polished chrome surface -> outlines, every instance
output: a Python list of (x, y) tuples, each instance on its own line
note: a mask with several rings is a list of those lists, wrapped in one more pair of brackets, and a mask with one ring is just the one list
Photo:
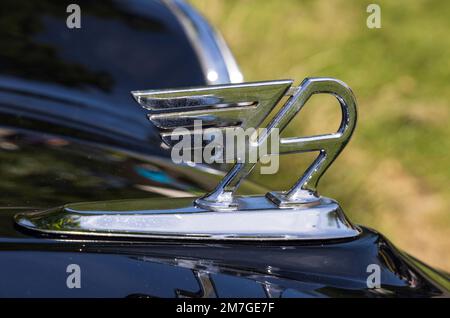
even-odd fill
[(313, 151), (319, 151), (319, 155), (302, 176), (290, 190), (281, 193), (273, 192), (268, 193), (267, 196), (279, 206), (284, 207), (295, 204), (309, 204), (318, 200), (317, 187), (319, 181), (321, 177), (337, 157), (349, 141), (355, 128), (357, 119), (356, 100), (350, 88), (343, 82), (335, 79), (327, 78), (313, 78), (309, 79), (305, 79), (300, 86), (293, 94), (290, 100), (287, 102), (269, 125), (270, 129), (276, 127), (283, 130), (286, 126), (303, 107), (312, 95), (320, 93), (330, 94), (336, 97), (341, 107), (342, 115), (340, 126), (337, 132), (332, 134), (303, 137), (283, 138), (280, 139), (280, 153), (293, 153)]
[[(278, 193), (270, 192), (266, 196), (280, 207), (301, 204), (312, 204), (320, 199), (316, 188), (321, 177), (343, 149), (350, 139), (356, 124), (356, 101), (349, 87), (339, 80), (328, 78), (307, 78), (297, 87), (292, 87), (292, 81), (288, 80), (222, 85), (174, 90), (153, 90), (131, 92), (140, 105), (150, 111), (149, 118), (160, 131), (162, 140), (171, 147), (170, 140), (173, 135), (173, 129), (181, 127), (188, 128), (193, 135), (204, 133), (195, 129), (194, 120), (200, 120), (209, 127), (224, 129), (228, 127), (259, 128), (283, 96), (289, 96), (288, 100), (274, 116), (266, 127), (265, 131), (247, 145), (249, 152), (253, 151), (259, 155), (256, 150), (264, 145), (266, 150), (272, 148), (267, 146), (274, 130), (282, 131), (304, 106), (313, 94), (330, 94), (336, 97), (341, 107), (342, 119), (338, 132), (331, 134), (302, 137), (280, 138), (279, 153), (272, 153), (272, 155), (313, 151), (319, 151), (318, 157), (289, 191)], [(235, 164), (214, 190), (196, 201), (200, 207), (216, 211), (235, 210), (237, 206), (233, 195), (242, 181), (255, 167), (255, 163), (236, 160)]]
[(321, 198), (320, 202), (314, 207), (297, 207), (285, 209), (280, 209), (264, 196), (235, 197), (239, 209), (232, 212), (213, 212), (194, 206), (192, 198), (165, 199), (150, 199), (111, 201), (71, 204), (62, 207), (40, 212), (30, 213), (23, 213), (16, 215), (16, 223), (25, 228), (43, 233), (63, 235), (85, 235), (119, 237), (131, 237), (200, 240), (248, 240), (252, 241), (317, 240), (355, 237), (359, 234), (360, 230), (349, 222), (337, 203), (331, 199)]
[(172, 146), (172, 137), (176, 132), (172, 131), (177, 128), (185, 128), (190, 130), (192, 134), (202, 134), (203, 130), (195, 131), (194, 122), (201, 120), (203, 127), (213, 127), (219, 129), (225, 129), (231, 127), (240, 127), (244, 129), (251, 127), (258, 127), (285, 94), (293, 82), (290, 80), (273, 81), (237, 84), (215, 85), (198, 88), (138, 91), (133, 91), (132, 95), (141, 106), (149, 110), (148, 119), (159, 129), (163, 142), (168, 146)]
[(178, 18), (180, 23), (184, 29), (188, 38), (197, 54), (208, 84), (215, 84), (238, 83), (243, 82), (243, 76), (230, 50), (220, 34), (210, 26), (203, 16), (202, 16), (188, 4), (182, 0), (165, 0), (164, 2), (167, 6)]

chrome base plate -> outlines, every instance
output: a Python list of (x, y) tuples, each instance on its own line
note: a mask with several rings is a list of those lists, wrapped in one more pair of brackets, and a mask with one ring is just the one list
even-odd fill
[(15, 220), (18, 225), (35, 232), (59, 235), (77, 235), (168, 239), (209, 240), (246, 240), (269, 241), (298, 240), (318, 240), (348, 238), (357, 236), (361, 231), (347, 219), (337, 202), (327, 198), (321, 198), (319, 204), (309, 207), (296, 206), (291, 208), (280, 209), (272, 202), (264, 196), (235, 197), (239, 208), (234, 211), (207, 211), (194, 205), (193, 198), (125, 200), (71, 204), (45, 211), (16, 214)]

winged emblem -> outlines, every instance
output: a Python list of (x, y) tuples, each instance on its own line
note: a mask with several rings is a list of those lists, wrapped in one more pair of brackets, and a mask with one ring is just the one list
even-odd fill
[[(277, 139), (276, 151), (268, 155), (314, 151), (318, 151), (319, 155), (301, 177), (288, 191), (274, 192), (252, 196), (233, 195), (242, 181), (254, 167), (256, 162), (236, 159), (233, 166), (213, 191), (199, 198), (153, 198), (121, 201), (93, 202), (69, 204), (58, 208), (31, 213), (20, 213), (15, 216), (16, 223), (26, 229), (48, 234), (69, 235), (89, 235), (115, 237), (161, 238), (192, 240), (244, 240), (271, 241), (349, 238), (358, 236), (362, 231), (348, 220), (337, 202), (318, 195), (316, 188), (320, 178), (349, 141), (356, 123), (356, 102), (351, 90), (341, 81), (329, 78), (307, 78), (298, 86), (293, 86), (292, 80), (271, 81), (178, 89), (139, 91), (131, 92), (139, 104), (148, 110), (148, 119), (158, 128), (163, 144), (174, 149), (173, 136), (181, 133), (188, 136), (195, 136), (204, 133), (196, 127), (195, 122), (200, 120), (204, 126), (220, 131), (232, 128), (264, 128), (256, 133), (248, 144), (250, 153), (268, 145), (274, 134), (283, 130), (305, 105), (313, 94), (330, 94), (336, 97), (342, 111), (342, 120), (338, 130), (331, 134)], [(200, 144), (200, 149), (209, 145)]]
[[(212, 127), (221, 130), (233, 127), (248, 128), (260, 128), (263, 123), (267, 122), (265, 129), (248, 147), (256, 150), (269, 140), (269, 136), (277, 129), (280, 133), (304, 106), (313, 94), (323, 93), (335, 96), (341, 105), (342, 119), (337, 133), (316, 136), (285, 138), (279, 139), (279, 153), (271, 153), (271, 155), (313, 151), (319, 151), (318, 157), (291, 189), (285, 192), (272, 192), (266, 195), (280, 207), (316, 202), (319, 197), (316, 190), (319, 179), (339, 154), (350, 139), (356, 123), (356, 102), (353, 94), (346, 84), (338, 80), (330, 78), (307, 78), (297, 87), (293, 85), (293, 80), (282, 80), (235, 84), (219, 85), (182, 89), (133, 91), (132, 95), (140, 105), (149, 111), (148, 118), (158, 129), (164, 144), (169, 147), (173, 146), (174, 135), (179, 134), (176, 129), (185, 128), (183, 132), (193, 136), (204, 133), (195, 127), (195, 121), (202, 121), (202, 127)], [(255, 162), (236, 162), (233, 167), (215, 189), (215, 190), (196, 201), (200, 207), (215, 210), (230, 210), (238, 208), (233, 195), (241, 182), (255, 166)], [(270, 117), (275, 107), (286, 95), (287, 99), (278, 112)]]

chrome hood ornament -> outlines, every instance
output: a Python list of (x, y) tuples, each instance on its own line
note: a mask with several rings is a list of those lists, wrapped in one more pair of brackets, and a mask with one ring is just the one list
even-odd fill
[[(133, 96), (140, 105), (149, 110), (148, 118), (159, 130), (163, 144), (167, 147), (177, 147), (175, 142), (187, 136), (195, 138), (206, 132), (196, 127), (197, 121), (217, 133), (233, 128), (265, 128), (252, 134), (240, 148), (245, 148), (245, 159), (238, 153), (232, 153), (222, 146), (221, 151), (222, 157), (233, 161), (234, 165), (213, 191), (199, 198), (133, 200), (70, 204), (63, 207), (41, 212), (18, 214), (15, 221), (23, 227), (43, 233), (156, 238), (187, 239), (252, 240), (303, 240), (347, 238), (357, 236), (360, 231), (345, 216), (337, 202), (318, 195), (317, 186), (321, 177), (349, 141), (356, 124), (356, 101), (349, 87), (339, 80), (328, 78), (307, 78), (298, 87), (292, 86), (293, 81), (287, 80), (209, 86), (197, 88), (141, 91), (132, 92)], [(235, 192), (244, 178), (250, 173), (261, 156), (261, 148), (272, 150), (267, 155), (316, 151), (320, 154), (296, 183), (288, 191), (272, 192), (256, 196), (236, 196)], [(321, 93), (336, 96), (341, 108), (342, 119), (337, 133), (305, 137), (279, 138), (273, 152), (273, 135), (282, 131), (304, 106), (312, 95)], [(188, 146), (188, 151), (207, 148), (208, 144), (201, 143)], [(288, 99), (275, 114), (270, 115), (283, 98)], [(252, 162), (245, 160), (250, 155), (257, 159)]]

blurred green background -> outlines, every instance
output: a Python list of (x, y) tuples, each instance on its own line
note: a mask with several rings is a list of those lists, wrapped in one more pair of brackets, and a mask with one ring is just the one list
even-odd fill
[[(286, 0), (190, 0), (192, 4), (222, 33), (238, 61), (246, 81), (291, 78), (298, 82), (308, 76), (327, 76), (341, 79), (351, 86), (359, 102), (359, 120), (353, 139), (322, 180), (318, 190), (321, 194), (337, 199), (353, 221), (375, 228), (387, 236), (399, 247), (433, 266), (450, 271), (450, 160), (449, 156), (450, 142), (450, 1), (415, 0), (375, 1), (381, 8), (381, 29), (369, 29), (366, 24), (368, 5), (374, 1), (324, 0), (305, 1)], [(336, 101), (326, 96), (314, 96), (308, 105), (287, 129), (286, 135), (302, 135), (329, 132), (337, 128), (340, 116)], [(288, 182), (293, 183), (315, 156), (309, 155), (289, 155), (281, 159), (281, 167), (277, 176), (260, 176), (256, 171), (251, 178), (274, 189), (285, 189)]]

